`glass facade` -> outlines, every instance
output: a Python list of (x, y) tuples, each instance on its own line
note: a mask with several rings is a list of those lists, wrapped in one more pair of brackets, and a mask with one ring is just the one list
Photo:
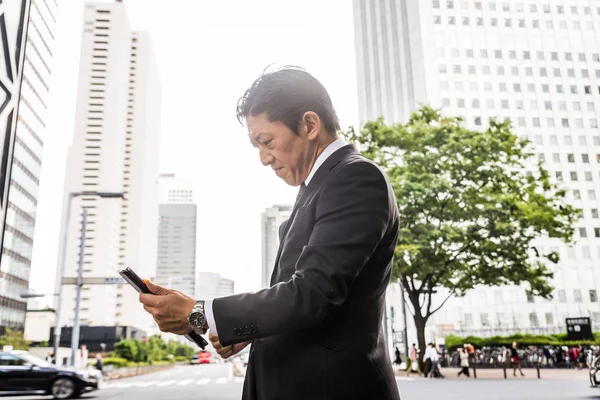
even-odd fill
[(29, 20), (17, 127), (8, 200), (0, 267), (0, 335), (7, 328), (23, 330), (27, 305), (27, 301), (20, 298), (19, 294), (28, 291), (33, 243), (42, 154), (50, 76), (50, 66), (52, 57), (53, 31), (56, 22), (57, 0), (32, 0)]

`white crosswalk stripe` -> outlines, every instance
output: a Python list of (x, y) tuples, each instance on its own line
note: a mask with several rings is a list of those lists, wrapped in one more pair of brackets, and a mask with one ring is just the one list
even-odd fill
[[(194, 380), (197, 385), (220, 384), (219, 385), (228, 383), (243, 384), (244, 382), (244, 377), (216, 377), (212, 378), (202, 378), (197, 380), (190, 378), (178, 380), (172, 379), (164, 380), (147, 380), (149, 381), (140, 380), (120, 382), (110, 382), (105, 385), (103, 389), (115, 389), (138, 388), (146, 388), (154, 386), (158, 387), (175, 386), (186, 386), (194, 383)], [(412, 378), (405, 378), (397, 377), (396, 380), (415, 380)]]

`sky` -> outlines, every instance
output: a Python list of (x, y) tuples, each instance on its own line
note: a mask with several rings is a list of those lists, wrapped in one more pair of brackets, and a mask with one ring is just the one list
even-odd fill
[[(322, 82), (329, 92), (343, 128), (358, 124), (358, 112), (352, 6), (352, 0), (305, 0), (301, 1), (247, 0), (210, 1), (204, 0), (124, 0), (132, 29), (150, 32), (162, 83), (161, 141), (159, 167), (161, 173), (170, 172), (195, 181), (195, 196), (198, 207), (197, 268), (198, 272), (214, 272), (234, 281), (236, 293), (259, 290), (261, 286), (261, 211), (274, 204), (293, 204), (297, 189), (289, 187), (259, 160), (257, 150), (250, 145), (245, 128), (239, 124), (235, 115), (237, 100), (268, 65), (296, 65), (304, 68)], [(57, 263), (67, 147), (72, 144), (83, 17), (83, 2), (78, 0), (60, 0), (57, 18), (48, 117), (35, 233), (30, 287), (38, 293), (52, 293)]]

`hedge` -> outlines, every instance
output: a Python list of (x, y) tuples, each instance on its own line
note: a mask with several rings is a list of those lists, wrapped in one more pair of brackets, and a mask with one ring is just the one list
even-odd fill
[(509, 336), (496, 336), (485, 338), (470, 336), (462, 338), (457, 336), (452, 335), (445, 337), (445, 343), (447, 348), (452, 349), (461, 347), (466, 343), (472, 344), (475, 348), (490, 347), (508, 347), (512, 346), (513, 341), (516, 341), (519, 347), (530, 346), (569, 346), (569, 347), (581, 345), (600, 345), (600, 332), (594, 333), (595, 340), (575, 341), (566, 341), (566, 334), (541, 335), (517, 334)]

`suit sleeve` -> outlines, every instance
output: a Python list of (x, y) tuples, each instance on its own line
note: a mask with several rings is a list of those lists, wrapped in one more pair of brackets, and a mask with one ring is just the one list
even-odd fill
[(342, 167), (336, 176), (323, 189), (317, 203), (315, 224), (308, 243), (304, 248), (296, 264), (296, 270), (291, 279), (255, 293), (249, 293), (214, 299), (213, 309), (221, 343), (225, 345), (291, 332), (319, 324), (334, 308), (343, 304), (354, 281), (386, 233), (390, 219), (390, 200), (387, 182), (382, 172), (374, 165), (367, 162), (357, 162)]

